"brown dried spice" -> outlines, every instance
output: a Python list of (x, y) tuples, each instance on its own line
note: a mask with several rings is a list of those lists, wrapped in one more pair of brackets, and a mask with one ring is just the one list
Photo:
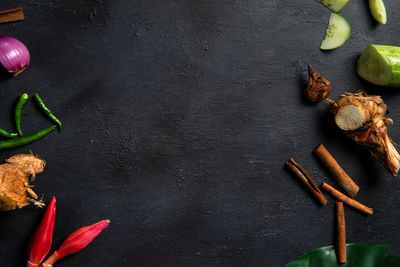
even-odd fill
[(339, 129), (348, 137), (360, 145), (368, 149), (371, 155), (378, 159), (385, 168), (395, 177), (400, 169), (400, 152), (396, 145), (388, 135), (388, 126), (394, 122), (389, 118), (385, 117), (388, 112), (387, 107), (380, 96), (370, 96), (363, 92), (358, 93), (346, 93), (336, 102), (328, 99), (327, 102), (332, 106), (332, 112), (335, 117), (335, 122)]
[(312, 102), (320, 102), (325, 99), (330, 95), (332, 89), (331, 84), (330, 82), (323, 77), (310, 65), (308, 65), (309, 80), (307, 86), (304, 91), (304, 92), (306, 99)]
[(0, 165), (0, 210), (5, 211), (23, 207), (30, 204), (31, 202), (40, 207), (44, 206), (44, 204), (41, 200), (37, 200), (37, 196), (31, 188), (29, 184), (30, 180), (34, 180), (37, 173), (43, 172), (46, 162), (35, 155), (29, 154), (20, 154), (11, 157), (5, 161), (7, 162)]

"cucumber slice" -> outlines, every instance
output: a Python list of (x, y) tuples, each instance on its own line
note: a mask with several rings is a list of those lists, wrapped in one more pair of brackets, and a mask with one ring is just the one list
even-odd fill
[(368, 45), (358, 60), (357, 65), (357, 72), (359, 76), (368, 81), (374, 84), (383, 86), (387, 86), (400, 87), (400, 47), (379, 45)]
[(339, 12), (346, 6), (349, 0), (317, 0), (321, 3), (334, 12), (338, 13)]
[(372, 15), (375, 20), (382, 24), (386, 24), (387, 23), (387, 19), (386, 10), (383, 0), (369, 0), (369, 5), (370, 11)]
[(351, 33), (351, 29), (349, 24), (343, 17), (336, 13), (332, 13), (330, 17), (327, 29), (323, 40), (320, 46), (320, 50), (329, 50), (337, 48), (343, 45), (349, 38)]

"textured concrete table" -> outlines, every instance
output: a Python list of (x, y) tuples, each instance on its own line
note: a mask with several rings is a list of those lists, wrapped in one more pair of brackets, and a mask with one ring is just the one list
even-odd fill
[[(37, 176), (34, 189), (48, 201), (53, 194), (57, 197), (57, 217), (54, 247), (76, 228), (107, 218), (111, 219), (111, 226), (81, 253), (55, 264), (61, 266), (280, 266), (312, 249), (332, 244), (334, 239), (333, 202), (321, 209), (305, 190), (283, 167), (286, 159), (293, 157), (308, 170), (317, 183), (332, 179), (310, 152), (322, 142), (360, 187), (358, 200), (374, 208), (375, 214), (368, 217), (346, 207), (348, 243), (381, 243), (393, 245), (392, 252), (400, 256), (400, 181), (391, 176), (363, 150), (346, 139), (334, 127), (326, 104), (309, 105), (302, 100), (301, 92), (306, 80), (306, 67), (309, 62), (333, 83), (332, 99), (337, 99), (343, 92), (363, 89), (370, 93), (383, 95), (395, 124), (390, 127), (390, 137), (400, 143), (400, 90), (372, 87), (359, 79), (355, 72), (356, 59), (368, 43), (400, 45), (400, 7), (396, 1), (387, 1), (388, 24), (382, 27), (373, 22), (365, 1), (351, 1), (341, 14), (347, 18), (352, 28), (350, 40), (342, 47), (329, 53), (318, 50), (331, 12), (314, 0), (223, 0), (219, 1), (171, 0), (84, 0), (20, 1), (2, 0), (0, 10), (22, 6), (26, 15), (26, 21), (0, 25), (1, 34), (16, 37), (27, 45), (31, 53), (31, 67), (18, 77), (0, 80), (0, 127), (12, 128), (12, 110), (18, 95), (39, 93), (64, 123), (64, 130), (26, 147), (1, 152), (1, 160), (16, 153), (27, 153), (30, 149), (48, 161), (45, 172)], [(30, 205), (19, 211), (0, 213), (0, 266), (24, 266), (28, 240), (44, 212)], [(27, 133), (50, 125), (35, 107), (34, 102), (29, 102), (23, 116), (23, 127)]]

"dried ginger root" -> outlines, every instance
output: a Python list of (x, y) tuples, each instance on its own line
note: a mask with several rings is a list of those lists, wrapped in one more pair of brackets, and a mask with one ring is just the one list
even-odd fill
[(6, 160), (6, 163), (0, 165), (0, 210), (5, 211), (23, 207), (30, 204), (31, 202), (40, 207), (44, 206), (44, 204), (37, 196), (29, 184), (30, 180), (34, 180), (37, 173), (43, 172), (46, 162), (34, 155), (30, 154), (21, 154), (13, 156)]
[(400, 155), (396, 144), (392, 141), (388, 135), (388, 125), (393, 123), (392, 119), (384, 117), (388, 111), (386, 106), (380, 96), (369, 96), (365, 93), (361, 92), (356, 94), (348, 93), (344, 94), (337, 102), (327, 99), (327, 103), (331, 105), (336, 125), (348, 137), (361, 146), (367, 148), (372, 155), (381, 162), (382, 165), (395, 177), (400, 169)]

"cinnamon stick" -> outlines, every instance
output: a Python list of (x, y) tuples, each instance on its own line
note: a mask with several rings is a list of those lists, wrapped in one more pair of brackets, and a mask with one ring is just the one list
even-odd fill
[(323, 189), (339, 201), (343, 202), (348, 205), (356, 209), (369, 215), (371, 215), (373, 214), (373, 210), (370, 208), (348, 197), (339, 191), (329, 185), (325, 183), (322, 183), (321, 188)]
[(328, 201), (323, 194), (315, 184), (311, 178), (305, 170), (296, 162), (295, 162), (293, 158), (290, 158), (290, 159), (286, 161), (286, 166), (299, 178), (312, 194), (319, 203), (324, 206), (327, 205)]
[(357, 194), (359, 190), (359, 187), (350, 177), (339, 165), (333, 157), (326, 149), (321, 143), (313, 152), (321, 161), (326, 167), (336, 181), (345, 191), (353, 199)]
[(337, 230), (337, 259), (338, 263), (342, 263), (340, 264), (346, 263), (346, 238), (345, 221), (345, 217), (344, 213), (343, 202), (336, 202), (336, 210)]
[(17, 8), (8, 10), (0, 11), (0, 23), (6, 23), (11, 22), (24, 20), (24, 14), (21, 6)]

